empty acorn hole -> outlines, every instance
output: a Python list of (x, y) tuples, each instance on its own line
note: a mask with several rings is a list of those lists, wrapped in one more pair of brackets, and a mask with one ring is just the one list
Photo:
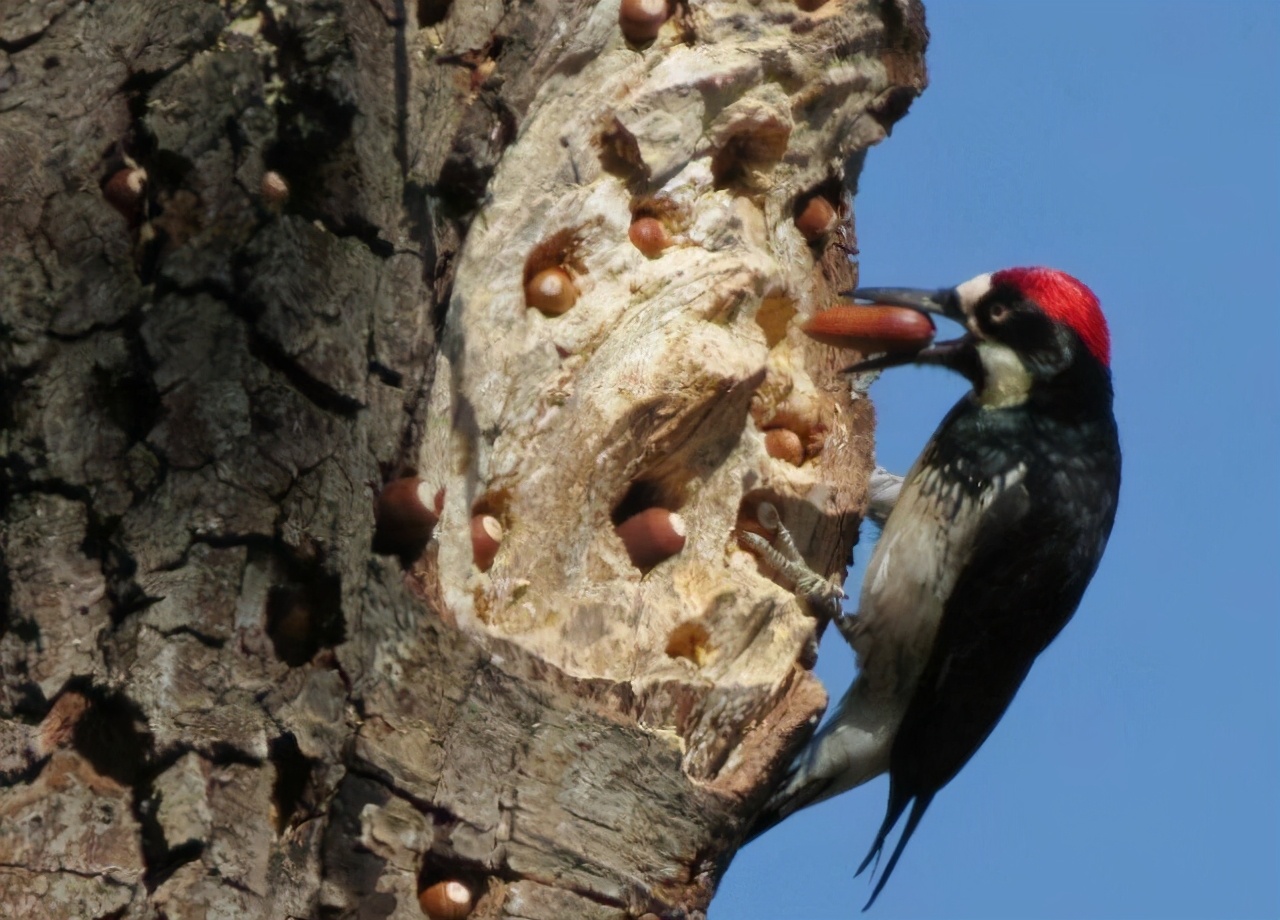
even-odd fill
[(732, 132), (719, 144), (712, 157), (711, 165), (714, 187), (719, 190), (737, 186), (753, 186), (753, 173), (772, 169), (785, 153), (789, 141), (790, 127), (781, 121), (771, 120), (763, 123), (751, 122)]
[(642, 187), (650, 180), (650, 172), (642, 157), (636, 138), (628, 129), (615, 119), (609, 127), (600, 133), (597, 141), (601, 166), (605, 171), (627, 183), (628, 187), (637, 188)]
[(123, 694), (93, 684), (86, 679), (76, 678), (66, 684), (68, 691), (74, 691), (84, 698), (85, 704), (74, 724), (69, 728), (72, 747), (93, 766), (94, 770), (127, 786), (132, 786), (139, 780), (153, 751), (153, 739), (149, 731), (146, 717), (136, 703)]
[(448, 16), (451, 0), (419, 0), (417, 7), (417, 18), (419, 27), (428, 27), (440, 24)]
[(290, 563), (287, 583), (274, 586), (269, 590), (266, 606), (266, 629), (278, 658), (291, 667), (298, 667), (310, 661), (320, 649), (336, 646), (345, 639), (345, 627), (341, 604), (341, 580), (339, 576), (327, 572), (318, 563)]
[(294, 816), (298, 813), (310, 788), (314, 762), (302, 753), (293, 732), (286, 732), (271, 741), (269, 748), (269, 756), (275, 772), (272, 793), (272, 801), (276, 834), (283, 833), (290, 825)]
[(665, 651), (669, 657), (684, 658), (700, 668), (704, 664), (710, 651), (709, 641), (710, 635), (706, 627), (697, 621), (685, 621), (675, 627), (669, 636)]
[(765, 296), (754, 318), (764, 333), (767, 346), (773, 348), (786, 337), (787, 329), (798, 311), (794, 301), (782, 294), (776, 294)]

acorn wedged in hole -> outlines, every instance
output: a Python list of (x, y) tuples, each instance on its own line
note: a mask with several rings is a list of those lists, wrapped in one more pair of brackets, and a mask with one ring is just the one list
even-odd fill
[(390, 481), (380, 492), (375, 507), (375, 527), (374, 550), (386, 554), (417, 555), (430, 539), (439, 518), (438, 504), (428, 485), (416, 477), (405, 477)]
[(856, 349), (865, 353), (888, 351), (918, 351), (928, 346), (933, 340), (935, 328), (930, 318), (924, 314), (910, 308), (881, 305), (845, 305), (832, 306), (803, 323), (802, 330), (817, 341), (836, 347)]
[(650, 41), (658, 35), (662, 26), (670, 16), (668, 0), (622, 0), (619, 9), (619, 22), (621, 30), (628, 41), (639, 44)]
[(260, 183), (260, 194), (263, 201), (269, 206), (278, 207), (284, 204), (288, 199), (290, 192), (289, 184), (281, 174), (273, 170), (267, 170), (262, 176)]
[(803, 440), (798, 433), (789, 429), (780, 427), (766, 430), (764, 434), (764, 443), (767, 454), (776, 459), (782, 460), (795, 466), (800, 466), (805, 460), (805, 448)]
[(661, 221), (653, 217), (639, 217), (634, 220), (630, 226), (628, 234), (630, 240), (636, 248), (649, 258), (653, 258), (661, 254), (664, 249), (671, 245), (672, 239)]
[(638, 513), (618, 524), (616, 530), (624, 545), (633, 564), (639, 569), (647, 570), (680, 552), (686, 543), (685, 525), (682, 516), (661, 507), (652, 507)]
[(420, 909), (432, 920), (462, 920), (470, 914), (472, 907), (472, 897), (470, 889), (461, 882), (453, 880), (445, 880), (436, 883), (422, 890), (419, 895)]
[(835, 229), (838, 223), (838, 213), (831, 203), (822, 195), (813, 195), (807, 202), (795, 219), (796, 227), (808, 242), (813, 243), (821, 241)]
[(550, 267), (537, 272), (525, 286), (526, 304), (549, 316), (559, 316), (568, 311), (576, 302), (578, 293), (569, 275), (561, 267)]
[(471, 521), (471, 536), (475, 565), (483, 572), (489, 571), (495, 559), (504, 535), (503, 527), (496, 518), (485, 514), (476, 514)]
[(145, 169), (134, 166), (120, 169), (109, 178), (103, 187), (103, 194), (107, 201), (123, 215), (131, 219), (137, 216), (140, 212), (148, 179), (148, 175)]

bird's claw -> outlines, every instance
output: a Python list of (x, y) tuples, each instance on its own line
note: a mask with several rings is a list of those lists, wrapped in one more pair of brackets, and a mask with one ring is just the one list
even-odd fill
[(786, 527), (781, 522), (775, 507), (767, 502), (761, 502), (757, 510), (757, 519), (767, 529), (776, 532), (772, 542), (757, 534), (745, 532), (741, 535), (743, 542), (757, 552), (778, 574), (791, 582), (795, 593), (814, 608), (837, 620), (845, 618), (840, 615), (841, 602), (845, 595), (841, 587), (812, 570), (801, 555)]
[(856, 614), (840, 612), (833, 619), (833, 624), (848, 643), (853, 646), (860, 631), (861, 621)]

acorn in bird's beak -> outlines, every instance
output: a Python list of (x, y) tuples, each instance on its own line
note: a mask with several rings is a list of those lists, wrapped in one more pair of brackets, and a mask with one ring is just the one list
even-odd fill
[(810, 337), (834, 347), (851, 348), (872, 356), (843, 369), (848, 373), (875, 370), (908, 364), (931, 364), (955, 367), (966, 362), (972, 342), (971, 336), (934, 344), (934, 326), (929, 316), (941, 316), (964, 325), (968, 319), (955, 289), (927, 290), (900, 288), (859, 288), (842, 295), (867, 303), (838, 305), (823, 311), (805, 323), (803, 329)]

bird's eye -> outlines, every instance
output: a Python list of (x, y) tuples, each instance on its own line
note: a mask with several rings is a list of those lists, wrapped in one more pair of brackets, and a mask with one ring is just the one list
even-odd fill
[(1006, 305), (997, 302), (991, 305), (988, 310), (988, 316), (991, 321), (996, 322), (1001, 322), (1009, 315), (1009, 310)]

